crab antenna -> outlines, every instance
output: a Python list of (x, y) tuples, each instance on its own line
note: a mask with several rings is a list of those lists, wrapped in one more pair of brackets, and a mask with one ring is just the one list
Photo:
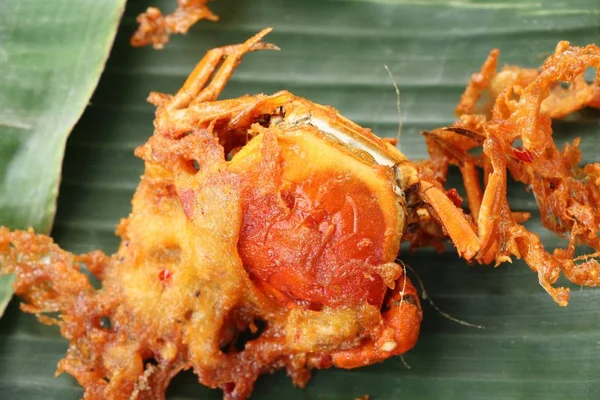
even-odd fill
[(486, 326), (474, 324), (457, 318), (443, 311), (438, 307), (427, 293), (425, 289), (424, 284), (421, 278), (414, 269), (410, 265), (406, 265), (397, 258), (396, 262), (400, 261), (402, 264), (405, 271), (407, 269), (411, 271), (417, 280), (421, 289), (421, 296), (423, 300), (427, 300), (430, 305), (443, 317), (449, 320), (468, 327), (479, 329), (486, 329)]
[(387, 65), (384, 65), (384, 67), (388, 73), (393, 83), (396, 93), (396, 102), (398, 114), (398, 126), (397, 135), (396, 137), (398, 146), (400, 147), (400, 141), (402, 129), (402, 123), (401, 106), (400, 93), (398, 85), (391, 72)]

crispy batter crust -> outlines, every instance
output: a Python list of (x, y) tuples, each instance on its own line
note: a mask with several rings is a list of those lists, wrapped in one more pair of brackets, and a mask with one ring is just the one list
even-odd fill
[[(134, 196), (132, 214), (120, 224), (118, 231), (123, 240), (117, 253), (110, 258), (99, 252), (77, 256), (59, 249), (48, 237), (30, 232), (0, 230), (0, 260), (4, 266), (3, 272), (14, 272), (17, 276), (16, 291), (25, 301), (23, 310), (37, 314), (43, 322), (57, 324), (71, 344), (66, 358), (61, 361), (58, 372), (69, 372), (85, 389), (85, 398), (94, 399), (162, 398), (169, 380), (182, 369), (193, 368), (204, 385), (223, 388), (226, 398), (248, 397), (258, 374), (285, 367), (296, 385), (303, 386), (310, 376), (309, 368), (326, 368), (336, 365), (349, 368), (372, 363), (409, 349), (416, 341), (421, 316), (416, 291), (396, 265), (386, 282), (395, 288), (386, 301), (386, 313), (379, 310), (383, 297), (376, 306), (360, 299), (363, 288), (357, 287), (359, 297), (333, 307), (321, 303), (316, 311), (287, 295), (279, 299), (268, 282), (254, 282), (238, 255), (239, 236), (244, 216), (242, 177), (230, 171), (218, 140), (207, 130), (199, 130), (179, 140), (156, 136), (136, 152), (147, 160), (146, 171)], [(265, 324), (265, 330), (239, 350), (232, 344), (241, 332), (255, 330), (258, 323)], [(102, 288), (96, 291), (79, 268), (80, 261), (102, 281)], [(389, 319), (398, 319), (403, 332), (395, 332), (388, 324)], [(48, 312), (57, 312), (61, 315), (54, 320), (43, 315)], [(198, 172), (188, 162), (193, 159), (202, 166)], [(385, 283), (380, 291), (386, 293)]]
[(165, 16), (158, 8), (150, 7), (143, 13), (137, 16), (138, 28), (130, 40), (131, 45), (135, 47), (145, 46), (151, 44), (156, 49), (162, 49), (169, 40), (171, 34), (185, 34), (196, 23), (201, 20), (206, 19), (212, 21), (218, 21), (219, 17), (212, 13), (206, 4), (209, 0), (177, 0), (178, 6), (174, 12)]
[[(559, 151), (552, 137), (551, 119), (563, 117), (584, 107), (600, 107), (600, 73), (591, 84), (586, 82), (583, 75), (588, 68), (598, 68), (600, 64), (600, 48), (595, 45), (580, 47), (571, 46), (568, 42), (559, 42), (555, 51), (538, 70), (508, 66), (496, 73), (499, 50), (493, 50), (479, 72), (474, 74), (456, 109), (459, 119), (455, 126), (426, 133), (431, 160), (428, 164), (438, 180), (445, 181), (449, 164), (458, 165), (462, 174), (473, 219), (484, 242), (476, 260), (486, 263), (494, 260), (498, 263), (509, 260), (511, 256), (522, 257), (539, 276), (540, 283), (559, 305), (567, 305), (569, 289), (552, 287), (562, 271), (569, 280), (579, 285), (596, 286), (600, 284), (600, 265), (596, 258), (600, 253), (600, 210), (599, 163), (580, 167), (579, 138)], [(544, 226), (569, 240), (566, 249), (556, 249), (552, 254), (547, 252), (536, 235), (528, 231), (521, 223), (529, 217), (526, 213), (516, 213), (511, 210), (506, 195), (507, 173), (528, 187), (536, 199)], [(575, 247), (582, 244), (591, 247), (594, 252), (585, 256), (575, 257)], [(478, 146), (483, 146), (483, 156), (471, 156), (468, 151)], [(478, 169), (483, 169), (484, 182), (483, 189), (479, 181)], [(486, 94), (487, 102), (479, 101)], [(523, 146), (515, 143), (520, 140)]]
[[(334, 109), (316, 105), (285, 92), (270, 96), (259, 95), (214, 102), (219, 90), (208, 86), (209, 97), (201, 102), (187, 83), (177, 96), (152, 94), (152, 101), (158, 104), (155, 134), (135, 153), (145, 161), (145, 171), (132, 201), (132, 214), (121, 222), (116, 233), (123, 239), (117, 253), (111, 257), (98, 252), (76, 256), (58, 248), (50, 238), (30, 232), (0, 230), (0, 261), (3, 273), (16, 273), (16, 293), (24, 299), (23, 310), (36, 313), (42, 322), (57, 324), (71, 345), (57, 372), (71, 373), (85, 389), (85, 399), (162, 399), (170, 379), (181, 370), (192, 368), (203, 385), (223, 389), (225, 398), (240, 399), (248, 397), (259, 374), (284, 368), (298, 387), (306, 384), (312, 368), (353, 368), (374, 363), (409, 350), (416, 343), (422, 315), (416, 290), (395, 261), (404, 227), (405, 210), (398, 194), (392, 169), (378, 165), (366, 154), (338, 142), (311, 125), (276, 119), (299, 109), (321, 114), (336, 126), (361, 130), (374, 142), (381, 141), (371, 133), (342, 118)], [(258, 35), (244, 45), (212, 50), (200, 66), (198, 77), (210, 76), (225, 52), (237, 57), (252, 48), (267, 48)], [(102, 282), (102, 289), (95, 290), (78, 267), (81, 262)], [(246, 343), (237, 341), (241, 334), (252, 336)], [(54, 320), (44, 315), (50, 311), (60, 314)]]

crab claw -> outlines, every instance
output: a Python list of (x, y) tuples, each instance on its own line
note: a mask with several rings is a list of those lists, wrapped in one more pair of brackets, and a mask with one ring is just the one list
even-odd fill
[(384, 304), (382, 315), (382, 322), (380, 326), (371, 332), (371, 336), (360, 346), (355, 348), (332, 353), (332, 361), (334, 366), (348, 369), (360, 367), (382, 361), (392, 356), (402, 354), (408, 351), (416, 344), (422, 319), (422, 312), (417, 291), (404, 274), (397, 282), (394, 290)]

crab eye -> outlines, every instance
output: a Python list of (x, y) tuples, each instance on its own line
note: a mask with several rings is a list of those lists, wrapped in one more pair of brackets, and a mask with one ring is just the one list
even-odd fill
[(305, 304), (338, 306), (366, 302), (380, 306), (387, 287), (377, 267), (393, 261), (397, 254), (404, 223), (404, 214), (394, 190), (395, 182), (392, 169), (365, 159), (347, 147), (310, 125), (289, 129), (269, 129), (254, 138), (231, 159), (230, 168), (241, 176), (244, 209), (238, 249), (245, 267), (252, 277), (282, 293), (292, 300)]

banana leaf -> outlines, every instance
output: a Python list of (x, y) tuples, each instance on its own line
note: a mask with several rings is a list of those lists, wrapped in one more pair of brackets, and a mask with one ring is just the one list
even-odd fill
[[(200, 22), (185, 36), (174, 37), (163, 51), (130, 48), (127, 40), (135, 28), (135, 16), (151, 4), (166, 10), (174, 8), (175, 0), (129, 1), (109, 62), (92, 100), (68, 142), (54, 235), (60, 245), (77, 253), (99, 248), (112, 253), (119, 242), (112, 232), (119, 219), (130, 212), (130, 199), (142, 172), (142, 162), (133, 156), (133, 149), (152, 133), (153, 107), (144, 102), (149, 90), (174, 93), (206, 49), (242, 41), (267, 25), (276, 29), (267, 39), (281, 47), (283, 51), (248, 54), (222, 96), (229, 97), (286, 89), (316, 102), (332, 105), (349, 118), (383, 136), (395, 136), (399, 124), (394, 87), (383, 65), (391, 70), (401, 90), (402, 150), (414, 160), (427, 157), (420, 131), (452, 123), (453, 108), (470, 75), (477, 70), (491, 48), (502, 49), (501, 62), (535, 67), (551, 52), (560, 39), (583, 45), (600, 39), (598, 1), (463, 1), (352, 1), (218, 0), (209, 5), (221, 18), (220, 23)], [(466, 265), (449, 246), (443, 254), (425, 250), (402, 252), (402, 260), (413, 267), (422, 280), (429, 296), (442, 310), (452, 316), (486, 328), (477, 329), (448, 320), (425, 301), (421, 339), (415, 348), (403, 357), (361, 369), (316, 371), (305, 389), (294, 388), (283, 371), (259, 378), (253, 397), (257, 399), (351, 399), (368, 394), (374, 399), (533, 399), (600, 399), (600, 312), (600, 290), (573, 287), (570, 305), (560, 309), (537, 283), (537, 276), (520, 260), (499, 267)], [(53, 377), (54, 370), (67, 345), (55, 329), (38, 324), (32, 316), (18, 312), (18, 302), (13, 300), (0, 324), (0, 398), (23, 399), (77, 399), (83, 392), (69, 376)], [(600, 161), (600, 113), (587, 110), (574, 118), (554, 123), (556, 141), (565, 142), (581, 136), (584, 162)], [(222, 392), (200, 386), (190, 371), (179, 375), (169, 387), (168, 399), (219, 399)], [(536, 212), (536, 200), (519, 185), (510, 185), (510, 200), (515, 210)], [(563, 240), (543, 230), (537, 215), (527, 226), (540, 235), (547, 248), (564, 245)], [(456, 176), (448, 186), (460, 186)]]
[(4, 276), (0, 277), (0, 316), (3, 314), (13, 294), (12, 285), (15, 279), (13, 275), (11, 274)]
[[(14, 228), (34, 228), (39, 232), (49, 232), (54, 218), (62, 164), (67, 136), (83, 112), (97, 84), (109, 53), (124, 6), (124, 0), (105, 0), (93, 2), (82, 2), (77, 0), (47, 1), (17, 0), (2, 0), (0, 7), (0, 224)], [(0, 317), (12, 294), (10, 277), (0, 277)]]

